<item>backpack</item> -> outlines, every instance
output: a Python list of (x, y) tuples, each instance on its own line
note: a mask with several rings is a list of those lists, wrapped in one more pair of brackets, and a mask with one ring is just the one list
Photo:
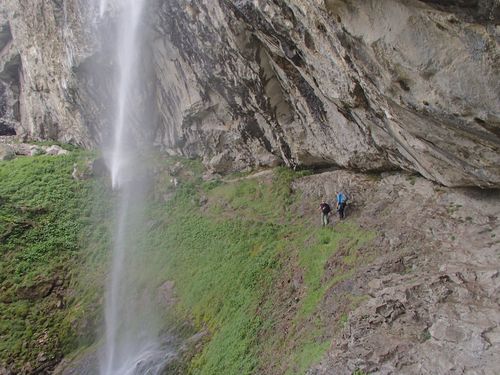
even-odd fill
[(337, 202), (340, 204), (346, 204), (349, 199), (349, 198), (345, 193), (341, 192), (337, 195)]
[(327, 214), (331, 212), (331, 208), (330, 207), (327, 203), (323, 203), (322, 205), (321, 203), (321, 209), (323, 214)]

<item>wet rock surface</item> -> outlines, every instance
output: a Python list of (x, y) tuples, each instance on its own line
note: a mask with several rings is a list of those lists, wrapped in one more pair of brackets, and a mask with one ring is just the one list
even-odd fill
[(53, 373), (55, 375), (99, 375), (99, 359), (98, 352), (94, 349), (82, 355), (78, 358), (72, 361), (65, 359), (57, 366)]

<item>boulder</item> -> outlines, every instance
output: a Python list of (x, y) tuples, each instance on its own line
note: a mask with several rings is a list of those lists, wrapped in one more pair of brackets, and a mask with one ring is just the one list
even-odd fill
[(13, 148), (9, 145), (0, 143), (0, 160), (10, 160), (14, 158), (15, 158), (15, 152)]
[(51, 155), (65, 155), (69, 153), (68, 151), (57, 145), (52, 145), (45, 149), (46, 154)]
[(35, 145), (30, 145), (29, 148), (30, 150), (29, 155), (32, 156), (36, 156), (41, 155), (46, 153), (45, 149), (43, 147)]

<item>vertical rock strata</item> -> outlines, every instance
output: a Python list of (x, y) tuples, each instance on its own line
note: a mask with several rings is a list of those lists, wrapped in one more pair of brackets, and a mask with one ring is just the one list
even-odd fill
[(20, 117), (19, 112), (19, 75), (20, 57), (13, 47), (11, 30), (8, 22), (4, 14), (0, 13), (0, 104), (0, 135), (11, 135), (15, 134), (15, 127), (18, 126), (18, 121)]
[[(336, 166), (364, 171), (406, 169), (448, 186), (500, 187), (499, 6), (495, 0), (470, 1), (334, 0), (187, 0), (165, 1), (152, 0), (143, 26), (151, 31), (143, 41), (151, 54), (143, 57), (146, 72), (145, 87), (156, 95), (137, 98), (154, 106), (150, 113), (157, 122), (156, 143), (168, 152), (199, 157), (216, 172), (240, 170), (248, 166), (271, 166), (284, 163), (290, 166)], [(16, 132), (22, 136), (57, 139), (90, 146), (101, 142), (110, 119), (104, 115), (107, 99), (113, 95), (113, 38), (98, 41), (97, 35), (112, 35), (112, 27), (95, 21), (96, 4), (72, 0), (60, 2), (44, 0), (7, 0), (0, 16), (0, 132)]]

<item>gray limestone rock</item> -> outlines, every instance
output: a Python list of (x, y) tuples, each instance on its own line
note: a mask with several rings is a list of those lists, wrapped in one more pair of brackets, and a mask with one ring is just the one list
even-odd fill
[(13, 148), (9, 145), (0, 143), (0, 160), (10, 160), (14, 158), (15, 158), (15, 152)]
[[(141, 51), (144, 85), (136, 101), (145, 105), (143, 118), (137, 119), (136, 128), (141, 137), (156, 137), (156, 145), (170, 153), (200, 158), (217, 173), (225, 173), (253, 166), (333, 166), (364, 171), (411, 170), (447, 186), (500, 187), (499, 6), (495, 0), (476, 1), (328, 0), (197, 1), (179, 0), (166, 2), (150, 0), (145, 15)], [(105, 142), (112, 119), (108, 110), (115, 76), (113, 20), (118, 8), (112, 5), (104, 23), (97, 18), (95, 4), (82, 6), (79, 1), (8, 0), (0, 15), (0, 124), (24, 137), (56, 139), (91, 146)], [(156, 123), (155, 134), (143, 134), (143, 121)]]
[(10, 124), (18, 135), (25, 138), (58, 140), (86, 145), (92, 144), (84, 119), (83, 105), (77, 96), (78, 83), (74, 71), (91, 53), (89, 35), (92, 31), (85, 9), (75, 0), (60, 2), (41, 0), (32, 1), (22, 0), (5, 0), (2, 5), (2, 14), (0, 18), (0, 87), (5, 86), (4, 90), (0, 90), (0, 102), (4, 104), (0, 112), (0, 120)]
[(53, 145), (46, 148), (45, 151), (48, 155), (65, 155), (69, 153), (69, 152), (61, 147), (56, 145)]
[[(367, 299), (349, 314), (346, 325), (333, 340), (330, 348), (319, 364), (313, 365), (307, 374), (322, 375), (332, 374), (351, 375), (357, 370), (370, 374), (440, 375), (459, 374), (496, 374), (500, 365), (500, 346), (498, 340), (498, 330), (500, 326), (499, 227), (500, 204), (498, 191), (490, 192), (478, 189), (450, 189), (441, 187), (422, 178), (396, 173), (370, 177), (344, 171), (335, 171), (303, 178), (295, 183), (294, 188), (302, 193), (301, 202), (314, 208), (321, 197), (332, 199), (336, 190), (345, 190), (352, 199), (348, 208), (348, 218), (357, 221), (359, 225), (379, 233), (377, 241), (370, 245), (368, 251), (377, 251), (374, 262), (367, 262), (349, 280), (350, 288)], [(323, 316), (335, 314), (338, 303), (327, 303), (338, 299), (342, 289), (338, 286), (331, 288), (321, 308)], [(333, 230), (338, 223), (334, 219)]]
[(467, 12), (459, 12), (461, 4), (444, 6), (415, 1), (289, 1), (200, 1), (163, 2), (158, 12), (157, 29), (159, 34), (153, 52), (160, 94), (157, 98), (160, 115), (167, 128), (159, 134), (161, 144), (189, 155), (201, 155), (212, 168), (225, 172), (246, 165), (262, 165), (270, 155), (291, 166), (314, 166), (331, 165), (361, 170), (388, 170), (401, 168), (416, 171), (428, 178), (449, 186), (474, 185), (491, 187), (500, 185), (499, 153), (500, 105), (498, 30), (496, 26), (498, 7), (494, 2), (467, 4)]

